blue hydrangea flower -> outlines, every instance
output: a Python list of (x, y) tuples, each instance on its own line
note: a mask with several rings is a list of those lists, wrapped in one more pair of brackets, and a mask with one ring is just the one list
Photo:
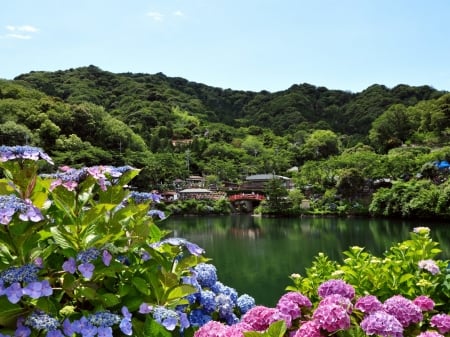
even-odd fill
[(233, 314), (234, 306), (234, 304), (232, 300), (228, 295), (224, 294), (218, 294), (215, 298), (216, 303), (218, 311), (220, 317), (225, 319), (226, 318)]
[(108, 250), (103, 250), (102, 255), (102, 260), (105, 266), (109, 266), (112, 259), (112, 257), (111, 252), (110, 254)]
[(51, 286), (50, 285), (48, 280), (44, 280), (42, 281), (35, 281), (27, 284), (23, 289), (23, 294), (30, 296), (32, 298), (37, 299), (41, 297), (53, 295), (53, 290)]
[(33, 205), (30, 200), (24, 200), (20, 198), (15, 195), (11, 194), (12, 195), (0, 195), (0, 223), (4, 225), (8, 225), (11, 221), (14, 214), (19, 213), (19, 218), (23, 221), (27, 221), (38, 222), (44, 219), (44, 217), (38, 208)]
[(82, 251), (77, 254), (77, 256), (76, 260), (82, 262), (80, 263), (85, 263), (90, 262), (96, 259), (100, 256), (100, 252), (98, 249), (94, 248), (89, 248), (88, 250)]
[(243, 314), (244, 314), (256, 305), (255, 300), (253, 297), (247, 294), (243, 294), (237, 298), (237, 305), (242, 315)]
[(205, 252), (203, 248), (199, 247), (198, 245), (187, 240), (182, 238), (175, 237), (171, 237), (155, 243), (151, 244), (150, 246), (155, 249), (160, 247), (165, 244), (168, 244), (173, 246), (186, 247), (187, 250), (193, 255), (197, 256), (201, 255)]
[(54, 164), (52, 160), (41, 148), (29, 146), (5, 146), (3, 144), (0, 148), (0, 162), (5, 162), (10, 160), (19, 159), (33, 160), (36, 161), (42, 159), (53, 165)]
[(155, 321), (164, 326), (167, 330), (172, 331), (175, 329), (179, 320), (179, 317), (177, 312), (173, 310), (163, 307), (159, 306), (154, 308), (153, 315), (153, 319), (154, 317)]
[(70, 274), (74, 274), (76, 271), (76, 262), (74, 258), (70, 257), (69, 259), (64, 262), (62, 266), (63, 270), (70, 273)]
[(60, 323), (59, 322), (56, 318), (52, 317), (46, 313), (41, 311), (33, 311), (25, 320), (24, 325), (37, 330), (44, 330), (49, 331), (58, 329), (60, 327)]
[(195, 309), (191, 311), (189, 315), (189, 319), (191, 326), (198, 327), (200, 327), (204, 325), (208, 322), (212, 320), (212, 319), (211, 315), (205, 312), (201, 309)]
[(202, 306), (205, 312), (210, 313), (214, 312), (216, 309), (216, 299), (215, 301), (216, 294), (209, 290), (201, 290), (199, 296), (199, 302)]
[(19, 302), (23, 294), (21, 285), (17, 282), (16, 282), (7, 287), (4, 292), (10, 302), (14, 304)]
[(84, 277), (89, 280), (90, 279), (92, 278), (95, 267), (93, 264), (89, 263), (83, 263), (78, 266), (78, 269), (83, 276)]
[(198, 283), (203, 287), (208, 287), (208, 288), (214, 285), (217, 281), (217, 271), (215, 266), (211, 264), (204, 263), (200, 263), (194, 267), (194, 272), (196, 276)]
[(152, 216), (157, 216), (160, 220), (164, 220), (166, 217), (164, 212), (160, 210), (154, 209), (150, 210), (149, 209), (148, 215), (154, 217)]

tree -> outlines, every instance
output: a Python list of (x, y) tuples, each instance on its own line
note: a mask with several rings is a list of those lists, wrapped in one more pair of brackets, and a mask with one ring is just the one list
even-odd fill
[(290, 206), (287, 198), (288, 196), (288, 192), (284, 185), (282, 180), (276, 177), (273, 178), (266, 183), (265, 189), (266, 201), (265, 212), (271, 214), (283, 214), (287, 213), (288, 209)]
[(307, 138), (305, 142), (301, 147), (300, 154), (303, 160), (315, 160), (324, 159), (339, 153), (339, 138), (333, 131), (329, 130), (316, 130)]
[(412, 124), (409, 118), (406, 107), (401, 104), (395, 104), (389, 108), (372, 123), (372, 127), (369, 133), (369, 138), (372, 145), (380, 152), (385, 153), (390, 149), (402, 145), (409, 137), (413, 133)]

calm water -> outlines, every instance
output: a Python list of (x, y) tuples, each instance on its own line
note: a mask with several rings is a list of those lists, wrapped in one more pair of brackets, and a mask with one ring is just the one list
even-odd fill
[(168, 218), (161, 227), (172, 230), (172, 236), (182, 237), (197, 244), (206, 250), (206, 255), (217, 268), (219, 280), (225, 284), (235, 288), (240, 294), (247, 293), (254, 297), (257, 303), (273, 307), (277, 300), (284, 292), (285, 286), (292, 284), (288, 276), (293, 273), (304, 274), (305, 268), (310, 267), (314, 257), (320, 252), (326, 253), (331, 259), (341, 261), (342, 252), (355, 245), (363, 247), (373, 254), (380, 255), (394, 243), (407, 239), (411, 230), (418, 226), (426, 226), (432, 228), (432, 237), (441, 243), (442, 258), (450, 258), (450, 224), (437, 223), (433, 224), (401, 221), (365, 219), (311, 218), (280, 219), (233, 215), (234, 216)]

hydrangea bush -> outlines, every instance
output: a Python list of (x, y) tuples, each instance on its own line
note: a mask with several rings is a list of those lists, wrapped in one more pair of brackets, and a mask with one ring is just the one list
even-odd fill
[(254, 300), (248, 295), (239, 296), (235, 290), (222, 284), (217, 278), (215, 267), (207, 262), (203, 249), (185, 239), (170, 237), (155, 224), (165, 216), (155, 206), (160, 200), (154, 193), (132, 192), (124, 188), (140, 171), (129, 166), (118, 167), (102, 166), (80, 168), (60, 167), (55, 173), (39, 174), (38, 170), (46, 166), (49, 173), (53, 164), (51, 158), (40, 149), (28, 146), (0, 146), (0, 165), (3, 175), (0, 186), (0, 336), (39, 336), (60, 337), (64, 336), (103, 337), (126, 335), (141, 336), (191, 334), (200, 326), (211, 320), (233, 324), (240, 320), (240, 316), (254, 306)]

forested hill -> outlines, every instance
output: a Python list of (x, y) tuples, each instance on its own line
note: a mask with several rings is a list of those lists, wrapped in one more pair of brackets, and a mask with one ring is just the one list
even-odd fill
[[(79, 68), (53, 72), (32, 72), (18, 76), (14, 81), (0, 80), (0, 144), (7, 145), (29, 144), (41, 147), (51, 156), (57, 165), (131, 165), (143, 170), (134, 184), (143, 189), (170, 184), (176, 179), (195, 174), (206, 176), (210, 183), (239, 182), (247, 175), (273, 172), (284, 174), (291, 168), (298, 166), (303, 175), (307, 163), (314, 162), (314, 168), (321, 162), (340, 155), (347, 164), (338, 164), (334, 176), (342, 176), (341, 170), (364, 162), (361, 158), (348, 160), (348, 156), (358, 155), (362, 150), (370, 159), (367, 163), (391, 163), (384, 156), (389, 150), (409, 145), (415, 152), (420, 145), (425, 153), (450, 144), (450, 94), (425, 86), (416, 87), (401, 85), (391, 88), (376, 84), (359, 93), (353, 93), (305, 84), (295, 84), (286, 90), (272, 93), (267, 91), (255, 92), (219, 88), (159, 74), (110, 73), (93, 66)], [(365, 178), (383, 177), (395, 171), (388, 164), (385, 169), (365, 174)], [(404, 167), (395, 174), (414, 173), (427, 159)], [(321, 172), (316, 184), (330, 183), (330, 164)], [(372, 167), (366, 164), (357, 168), (358, 172)], [(312, 178), (308, 176), (303, 179), (309, 183)], [(411, 152), (410, 157), (417, 158), (416, 153)]]
[(159, 125), (166, 125), (171, 122), (165, 118), (169, 108), (176, 106), (205, 121), (222, 123), (232, 126), (259, 126), (263, 128), (269, 128), (279, 135), (292, 134), (300, 130), (323, 129), (330, 129), (338, 133), (355, 136), (359, 138), (366, 136), (374, 120), (392, 104), (399, 103), (409, 106), (421, 101), (439, 97), (444, 93), (427, 86), (414, 87), (406, 85), (399, 85), (391, 89), (376, 83), (360, 93), (355, 93), (318, 87), (310, 84), (295, 84), (286, 90), (272, 93), (266, 91), (256, 92), (217, 88), (176, 77), (168, 77), (161, 73), (155, 75), (126, 73), (116, 74), (102, 70), (92, 66), (53, 72), (33, 72), (18, 76), (16, 80), (28, 82), (35, 88), (51, 96), (58, 97), (69, 103), (90, 102), (104, 107), (109, 113), (130, 125), (138, 121), (150, 128)]

